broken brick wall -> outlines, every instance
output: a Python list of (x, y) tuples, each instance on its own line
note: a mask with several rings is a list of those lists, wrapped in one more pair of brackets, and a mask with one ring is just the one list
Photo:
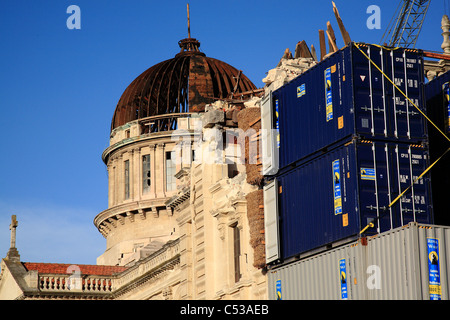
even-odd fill
[[(244, 158), (246, 169), (247, 179), (247, 183), (258, 186), (260, 188), (246, 195), (247, 205), (247, 215), (250, 233), (250, 244), (254, 251), (254, 261), (253, 266), (257, 268), (263, 268), (265, 265), (265, 237), (263, 197), (263, 192), (262, 188), (263, 176), (261, 172), (262, 167), (260, 155), (261, 154), (259, 142), (261, 125), (260, 115), (260, 108), (256, 107), (252, 107), (241, 110), (237, 115), (238, 123), (238, 127), (245, 132), (250, 129), (255, 130), (245, 141), (241, 140), (241, 150), (245, 150)], [(250, 148), (250, 143), (255, 143), (257, 147)]]
[(254, 261), (253, 266), (257, 268), (263, 268), (265, 265), (265, 249), (264, 218), (263, 195), (263, 191), (264, 190), (260, 189), (250, 193), (246, 196), (247, 204), (247, 216), (249, 224), (250, 236), (250, 244), (254, 251)]
[[(260, 137), (261, 122), (260, 117), (260, 108), (253, 107), (244, 109), (237, 114), (238, 122), (238, 127), (245, 132), (251, 128), (253, 133), (256, 133), (245, 138), (240, 140), (241, 146), (241, 150), (245, 150), (244, 158), (247, 176), (247, 182), (250, 184), (260, 186), (263, 180), (263, 176), (261, 173), (262, 165), (260, 155), (261, 155), (259, 139)], [(250, 149), (250, 142), (252, 146)]]

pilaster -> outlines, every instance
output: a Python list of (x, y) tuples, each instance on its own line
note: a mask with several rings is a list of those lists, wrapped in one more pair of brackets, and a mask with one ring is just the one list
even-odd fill
[(141, 158), (141, 149), (139, 148), (134, 148), (133, 151), (133, 157), (132, 174), (131, 172), (132, 180), (132, 184), (133, 186), (132, 191), (133, 198), (136, 202), (137, 201), (141, 200), (141, 178), (142, 174), (141, 169), (142, 171)]
[(155, 197), (160, 198), (165, 197), (165, 191), (164, 184), (165, 186), (164, 171), (165, 163), (164, 159), (165, 159), (164, 155), (165, 151), (165, 144), (163, 143), (158, 143), (154, 152), (155, 156), (154, 157), (154, 168), (155, 174), (154, 178), (152, 182), (155, 181), (154, 186), (155, 184)]

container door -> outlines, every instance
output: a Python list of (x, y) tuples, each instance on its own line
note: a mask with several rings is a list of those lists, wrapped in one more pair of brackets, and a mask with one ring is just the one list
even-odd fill
[(276, 173), (278, 169), (278, 157), (279, 137), (279, 133), (277, 125), (277, 117), (276, 112), (278, 111), (273, 109), (272, 96), (272, 92), (270, 92), (269, 95), (265, 96), (262, 101), (261, 106), (261, 124), (262, 146), (262, 175), (272, 175)]
[(366, 234), (371, 234), (383, 232), (389, 230), (393, 227), (392, 218), (392, 214), (388, 208), (389, 202), (390, 191), (389, 159), (387, 150), (384, 143), (366, 142), (357, 145), (358, 151), (358, 162), (359, 174), (361, 227), (363, 228), (370, 223), (374, 223), (374, 227), (367, 230)]
[[(359, 134), (366, 138), (379, 137), (386, 137), (388, 133), (387, 130), (387, 122), (385, 98), (386, 97), (385, 88), (385, 80), (381, 72), (376, 68), (373, 65), (358, 49), (354, 49), (354, 67), (353, 76), (355, 100), (356, 123), (356, 127)], [(384, 71), (385, 68), (384, 51), (374, 46), (368, 46), (361, 48), (374, 63)]]
[(377, 212), (378, 224), (378, 232), (382, 232), (393, 229), (395, 226), (393, 219), (392, 211), (389, 207), (391, 197), (390, 166), (390, 162), (388, 144), (377, 142), (372, 144), (372, 151), (374, 159), (376, 179), (375, 183), (376, 189)]
[(386, 167), (382, 174), (385, 174), (385, 183), (381, 183), (380, 189), (382, 189), (381, 195), (383, 204), (382, 209), (380, 223), (382, 230), (388, 230), (396, 228), (400, 226), (400, 222), (396, 218), (393, 208), (389, 206), (393, 200), (393, 194), (395, 186), (392, 182), (392, 176), (395, 175), (394, 170), (393, 161), (391, 157), (391, 152), (390, 148), (389, 143), (384, 143), (384, 154)]
[(426, 176), (416, 181), (415, 180), (426, 170), (428, 162), (428, 156), (426, 151), (421, 147), (416, 145), (402, 144), (396, 144), (393, 148), (392, 157), (392, 161), (395, 165), (397, 171), (392, 182), (395, 189), (395, 197), (411, 186), (411, 188), (392, 206), (396, 211), (401, 225), (405, 225), (412, 221), (420, 223), (433, 223), (431, 216), (431, 212), (429, 194), (429, 180)]
[[(417, 141), (425, 137), (425, 131), (426, 121), (424, 117), (420, 112), (420, 110), (425, 113), (426, 109), (425, 102), (423, 98), (423, 84), (424, 80), (423, 69), (423, 60), (421, 56), (414, 51), (409, 51), (405, 50), (403, 54), (404, 60), (404, 68), (406, 89), (405, 93), (414, 104), (414, 105), (407, 101), (408, 112), (409, 138), (414, 141)], [(419, 107), (419, 111), (415, 106)]]
[[(416, 52), (407, 52), (404, 50), (392, 50), (390, 53), (390, 60), (391, 70), (387, 74), (399, 89), (417, 106), (424, 110), (422, 92), (423, 73), (422, 70), (422, 58)], [(413, 139), (415, 140), (424, 138), (425, 125), (422, 114), (412, 105), (408, 99), (402, 94), (391, 84), (392, 99), (391, 103), (392, 107), (391, 117), (393, 133), (396, 138), (407, 141)]]
[(278, 184), (276, 179), (272, 180), (263, 188), (264, 202), (264, 211), (265, 233), (266, 260), (266, 264), (272, 262), (280, 258), (279, 242), (278, 219)]

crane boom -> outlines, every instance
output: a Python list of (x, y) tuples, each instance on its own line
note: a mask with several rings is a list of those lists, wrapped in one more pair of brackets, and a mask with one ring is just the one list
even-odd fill
[(431, 1), (432, 0), (402, 0), (397, 8), (396, 12), (381, 40), (381, 44), (385, 45), (394, 46), (407, 47), (414, 48), (416, 43)]

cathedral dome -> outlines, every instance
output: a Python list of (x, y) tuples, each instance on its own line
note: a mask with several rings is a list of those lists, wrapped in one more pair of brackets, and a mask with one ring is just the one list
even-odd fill
[(191, 37), (178, 41), (181, 51), (173, 58), (159, 63), (149, 68), (136, 78), (126, 89), (122, 95), (116, 107), (111, 125), (112, 130), (131, 121), (156, 116), (173, 114), (175, 117), (168, 117), (165, 122), (158, 121), (158, 127), (151, 128), (151, 131), (162, 131), (176, 129), (176, 115), (180, 113), (197, 112), (204, 112), (205, 105), (214, 102), (215, 100), (229, 98), (240, 93), (255, 90), (256, 86), (239, 70), (224, 62), (207, 56), (199, 50), (200, 42)]

